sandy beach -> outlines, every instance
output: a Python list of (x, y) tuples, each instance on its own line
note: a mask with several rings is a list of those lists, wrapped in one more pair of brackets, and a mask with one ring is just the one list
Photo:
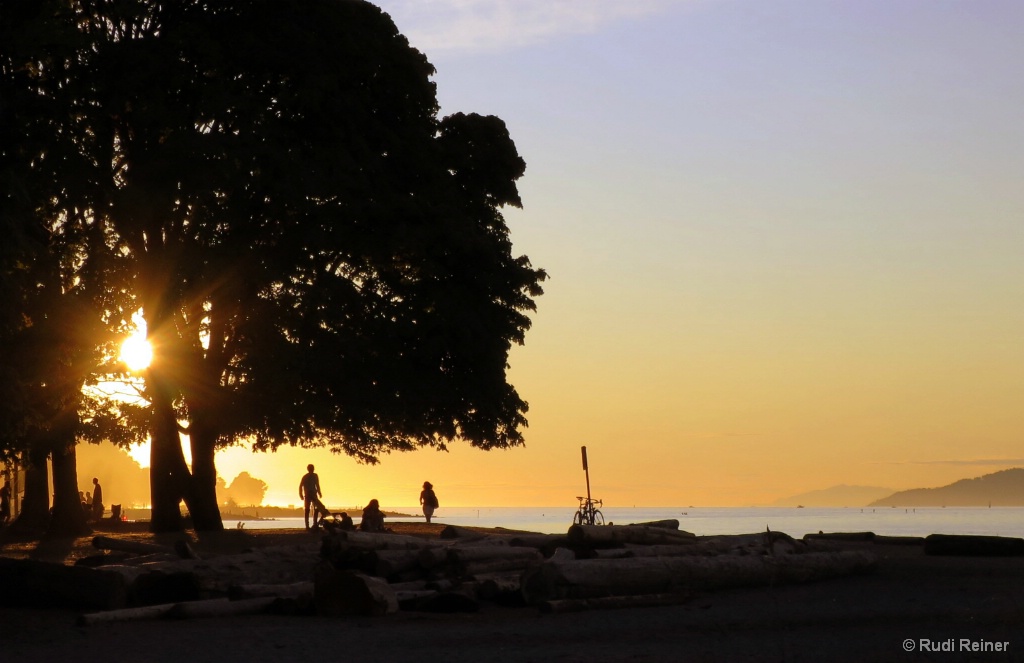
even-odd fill
[[(697, 593), (675, 606), (590, 611), (564, 614), (543, 614), (533, 607), (506, 607), (483, 603), (480, 612), (460, 614), (405, 612), (374, 618), (339, 618), (260, 615), (176, 621), (156, 620), (83, 627), (75, 625), (80, 612), (0, 607), (0, 660), (11, 663), (101, 658), (106, 661), (196, 662), (245, 661), (250, 663), (292, 661), (580, 661), (1024, 661), (1024, 557), (925, 556), (920, 545), (889, 545), (849, 542), (844, 547), (873, 549), (880, 560), (874, 573), (806, 584)], [(235, 549), (286, 544), (319, 547), (320, 536), (300, 530), (252, 530), (194, 542), (197, 552), (207, 555), (231, 552)], [(0, 555), (72, 562), (79, 557), (95, 554), (88, 536), (73, 541), (43, 545), (30, 541), (4, 543)], [(443, 524), (395, 524), (399, 533), (436, 537)], [(148, 542), (157, 538), (145, 532), (119, 532), (111, 535)]]

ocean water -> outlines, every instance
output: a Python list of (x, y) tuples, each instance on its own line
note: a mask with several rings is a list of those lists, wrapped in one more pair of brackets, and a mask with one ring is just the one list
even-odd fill
[[(609, 507), (601, 509), (607, 523), (624, 524), (677, 518), (681, 529), (700, 535), (761, 533), (767, 528), (798, 538), (808, 533), (825, 532), (873, 532), (880, 535), (899, 536), (926, 536), (933, 533), (1011, 536), (1024, 536), (1024, 507), (985, 507), (873, 508), (869, 507), (827, 508), (761, 507), (743, 508), (721, 507)], [(498, 527), (544, 533), (565, 533), (572, 523), (575, 508), (564, 507), (443, 507), (434, 514), (434, 522), (462, 526)], [(302, 518), (282, 518), (274, 520), (242, 521), (245, 528), (302, 528)], [(424, 520), (418, 507), (387, 507), (388, 511), (399, 512), (410, 516), (389, 518), (387, 522)], [(238, 521), (225, 520), (225, 528), (235, 528)]]

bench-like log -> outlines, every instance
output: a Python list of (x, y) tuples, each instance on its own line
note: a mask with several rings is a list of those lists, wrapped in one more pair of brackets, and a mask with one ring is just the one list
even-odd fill
[(437, 545), (433, 542), (420, 537), (390, 533), (369, 533), (356, 531), (356, 532), (343, 532), (350, 544), (362, 547), (371, 547), (375, 549), (398, 550), (406, 549), (411, 550), (417, 550), (426, 546)]
[(867, 531), (863, 532), (820, 532), (816, 534), (812, 533), (805, 534), (803, 538), (806, 541), (830, 541), (853, 542), (872, 542), (876, 536), (874, 532)]
[(455, 567), (458, 574), (465, 576), (476, 576), (482, 574), (499, 573), (503, 572), (516, 571), (522, 572), (531, 566), (539, 563), (542, 558), (538, 553), (537, 559), (519, 558), (496, 559), (488, 560), (481, 560), (459, 564)]
[(502, 603), (508, 603), (521, 600), (522, 572), (501, 572), (499, 573), (483, 573), (473, 576), (476, 586), (476, 594), (480, 599)]
[(726, 551), (718, 544), (689, 543), (685, 544), (655, 544), (651, 545), (627, 544), (622, 548), (616, 548), (600, 549), (593, 551), (593, 555), (598, 558), (605, 558), (610, 559), (636, 557), (671, 557), (701, 555), (714, 555)]
[(660, 527), (650, 527), (639, 525), (608, 525), (602, 526), (573, 524), (568, 531), (569, 542), (576, 546), (592, 546), (613, 545), (629, 543), (646, 544), (678, 544), (697, 541), (696, 536), (692, 533)]
[(420, 599), (410, 606), (413, 610), (424, 612), (443, 613), (454, 613), (477, 612), (480, 606), (476, 598), (463, 591), (448, 591), (446, 592), (438, 592), (432, 595)]
[(969, 556), (1019, 556), (1024, 555), (1024, 539), (1015, 537), (933, 534), (924, 538), (924, 552), (928, 555)]
[(559, 614), (598, 609), (616, 609), (676, 605), (687, 602), (691, 599), (691, 595), (687, 593), (662, 593), (658, 594), (646, 594), (626, 596), (612, 596), (581, 599), (565, 599), (545, 601), (538, 606), (541, 612), (547, 614)]
[(229, 592), (229, 597), (233, 600), (267, 597), (294, 599), (312, 599), (314, 592), (314, 584), (311, 580), (293, 583), (273, 584), (243, 584), (232, 586)]
[(678, 530), (680, 524), (678, 519), (664, 519), (663, 520), (651, 521), (636, 523), (630, 523), (630, 525), (635, 526), (654, 527), (674, 530)]
[(167, 613), (167, 618), (180, 619), (220, 617), (262, 613), (268, 611), (273, 604), (277, 601), (277, 597), (260, 597), (233, 601), (223, 598), (177, 603)]
[(519, 547), (532, 547), (546, 553), (560, 547), (566, 547), (570, 546), (567, 534), (541, 534), (525, 534), (514, 536), (509, 540), (509, 545)]
[(463, 527), (451, 525), (446, 525), (441, 531), (439, 535), (440, 539), (482, 539), (487, 538), (487, 534), (479, 532)]
[(460, 564), (482, 561), (507, 560), (522, 560), (526, 562), (540, 559), (541, 555), (536, 549), (524, 547), (494, 546), (479, 546), (477, 547), (452, 547), (447, 550), (447, 558), (449, 563)]
[(220, 617), (247, 614), (256, 614), (267, 611), (277, 600), (276, 596), (231, 600), (223, 598), (172, 603), (97, 612), (80, 615), (76, 623), (81, 626), (89, 626), (99, 624), (165, 618), (177, 618)]
[(99, 535), (94, 537), (92, 543), (95, 548), (103, 550), (109, 550), (132, 553), (142, 555), (161, 553), (171, 554), (180, 557), (174, 546), (137, 541), (117, 539), (105, 536)]
[(61, 607), (77, 609), (116, 609), (125, 607), (128, 601), (129, 579), (108, 567), (92, 568), (84, 566), (68, 566), (53, 563), (0, 557), (0, 576), (2, 583), (0, 594), (0, 603), (17, 607)]
[[(179, 574), (183, 577), (192, 577), (200, 592), (206, 595), (228, 595), (231, 585), (246, 584), (281, 584), (309, 580), (315, 567), (320, 560), (315, 547), (287, 546), (274, 546), (232, 555), (224, 555), (203, 560), (179, 560), (171, 562), (157, 562), (140, 566), (146, 571), (162, 573), (166, 575)], [(161, 603), (171, 601), (162, 599)]]
[(431, 541), (419, 537), (388, 533), (376, 533), (357, 531), (337, 531), (323, 537), (325, 547), (335, 546), (366, 550), (417, 550), (426, 546), (435, 545)]
[(441, 547), (430, 547), (421, 549), (418, 553), (418, 564), (426, 569), (432, 569), (444, 565), (448, 559), (448, 549)]
[(103, 623), (109, 623), (133, 621), (162, 618), (177, 604), (171, 603), (157, 605), (110, 610), (83, 614), (78, 617), (77, 622), (78, 626), (90, 626)]
[(401, 608), (414, 608), (416, 604), (425, 599), (435, 596), (439, 593), (438, 590), (424, 589), (416, 590), (396, 590), (395, 593), (397, 600)]
[(396, 612), (399, 608), (396, 592), (383, 580), (360, 573), (336, 569), (327, 562), (317, 567), (314, 579), (314, 601), (317, 613), (326, 616), (339, 616), (352, 615), (375, 616)]
[(388, 578), (419, 567), (419, 550), (374, 550), (365, 553), (362, 566), (363, 570), (373, 575), (381, 577)]

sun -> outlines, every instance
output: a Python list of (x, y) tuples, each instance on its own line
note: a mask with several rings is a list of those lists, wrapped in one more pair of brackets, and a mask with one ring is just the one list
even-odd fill
[(135, 371), (141, 371), (148, 367), (152, 360), (153, 354), (152, 347), (146, 337), (146, 331), (143, 329), (136, 331), (123, 342), (121, 347), (120, 360), (125, 363), (130, 370)]

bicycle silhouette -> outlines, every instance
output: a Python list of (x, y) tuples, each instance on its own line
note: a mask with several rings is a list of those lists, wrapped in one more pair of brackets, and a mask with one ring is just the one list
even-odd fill
[(594, 499), (587, 497), (577, 496), (579, 503), (579, 507), (574, 516), (573, 523), (580, 525), (604, 525), (605, 521), (602, 512), (596, 507), (603, 506), (602, 500)]

